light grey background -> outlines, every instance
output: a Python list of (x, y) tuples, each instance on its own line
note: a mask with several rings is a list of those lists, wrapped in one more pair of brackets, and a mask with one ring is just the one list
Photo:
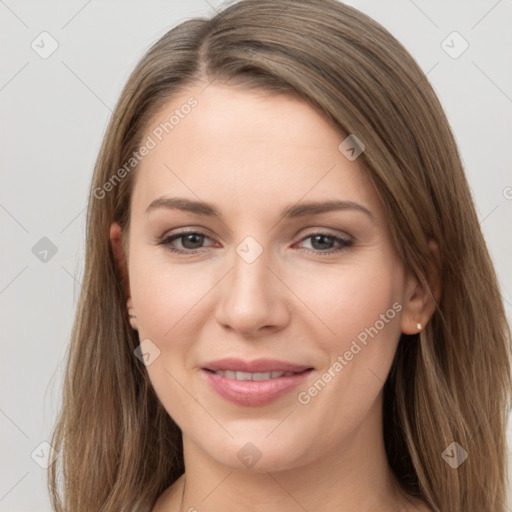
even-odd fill
[[(1, 450), (0, 483), (0, 512), (49, 511), (45, 471), (30, 457), (43, 462), (49, 451), (39, 444), (48, 440), (59, 405), (64, 356), (69, 339), (83, 268), (86, 199), (96, 155), (112, 109), (131, 70), (147, 48), (175, 24), (194, 16), (210, 16), (222, 3), (214, 0), (174, 1), (123, 1), (78, 0), (56, 1), (0, 0), (0, 101), (2, 133), (0, 207), (1, 245), (0, 302), (2, 329), (0, 405)], [(512, 312), (512, 172), (512, 62), (512, 0), (449, 1), (414, 0), (354, 1), (347, 2), (376, 19), (398, 38), (417, 60), (438, 93), (454, 131), (478, 209), (482, 227), (497, 271), (509, 320)], [(48, 237), (58, 249), (55, 255), (42, 263), (31, 250), (42, 237)], [(39, 35), (46, 30), (59, 45), (56, 51), (44, 60), (31, 46), (33, 40), (41, 52), (51, 49), (51, 39)], [(452, 32), (457, 31), (470, 46), (457, 58), (453, 58), (465, 42)]]

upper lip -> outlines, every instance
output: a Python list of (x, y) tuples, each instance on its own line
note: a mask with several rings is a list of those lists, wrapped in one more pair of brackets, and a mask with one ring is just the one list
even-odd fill
[(202, 368), (213, 371), (237, 371), (251, 373), (261, 373), (274, 371), (291, 372), (299, 373), (312, 368), (311, 366), (301, 365), (283, 361), (263, 358), (250, 361), (246, 361), (238, 358), (226, 358), (206, 363)]

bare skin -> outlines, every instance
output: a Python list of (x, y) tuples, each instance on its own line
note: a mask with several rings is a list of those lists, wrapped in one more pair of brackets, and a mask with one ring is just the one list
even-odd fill
[[(430, 509), (400, 492), (386, 458), (382, 429), (382, 391), (401, 333), (415, 333), (429, 321), (435, 303), (416, 277), (406, 272), (394, 248), (381, 202), (359, 159), (351, 161), (337, 148), (345, 137), (308, 105), (290, 97), (237, 89), (216, 83), (196, 85), (177, 95), (155, 116), (147, 135), (193, 94), (199, 105), (176, 125), (140, 163), (132, 196), (128, 255), (122, 252), (120, 226), (111, 226), (112, 249), (124, 275), (132, 325), (142, 341), (148, 338), (160, 353), (146, 369), (160, 401), (183, 432), (186, 484), (183, 496), (183, 476), (161, 495), (152, 512), (191, 511), (297, 511), (422, 512)], [(313, 367), (302, 385), (263, 406), (243, 405), (226, 400), (209, 385), (204, 368), (205, 362), (235, 356), (249, 361), (264, 357)], [(221, 217), (162, 207), (146, 208), (163, 195), (213, 203)], [(289, 206), (334, 200), (350, 202), (343, 209), (282, 218), (280, 213)], [(259, 460), (249, 468), (238, 453), (249, 444), (259, 452)], [(263, 250), (250, 264), (236, 249)], [(197, 237), (168, 238), (185, 230), (205, 235)], [(371, 326), (377, 331), (362, 344), (361, 335)], [(319, 379), (326, 384), (318, 391), (311, 390)], [(342, 356), (344, 365), (333, 366)], [(187, 252), (171, 252), (170, 247)]]
[[(191, 512), (195, 512), (190, 508), (195, 508), (186, 504), (186, 501), (182, 502), (185, 480), (183, 475), (160, 496), (151, 512), (180, 512), (184, 511)], [(432, 512), (432, 509), (420, 500), (409, 496), (397, 496), (395, 512)], [(373, 510), (377, 511), (380, 510), (378, 507)], [(300, 510), (299, 505), (296, 510)], [(251, 507), (249, 510), (253, 510)]]

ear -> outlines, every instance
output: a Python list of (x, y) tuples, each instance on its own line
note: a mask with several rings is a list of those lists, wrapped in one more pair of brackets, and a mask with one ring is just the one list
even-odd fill
[(428, 283), (422, 283), (412, 271), (406, 276), (405, 294), (403, 308), (403, 312), (401, 318), (401, 331), (405, 334), (416, 334), (424, 329), (436, 309), (436, 302), (439, 303), (441, 297), (440, 274), (440, 261), (438, 248), (434, 241), (430, 241), (429, 245), (435, 264), (434, 269), (428, 277)]
[(122, 243), (122, 234), (120, 225), (116, 222), (111, 225), (110, 230), (110, 240), (115, 262), (121, 276), (121, 283), (127, 302), (127, 306), (131, 328), (137, 329), (136, 317), (131, 296), (129, 281), (127, 260)]

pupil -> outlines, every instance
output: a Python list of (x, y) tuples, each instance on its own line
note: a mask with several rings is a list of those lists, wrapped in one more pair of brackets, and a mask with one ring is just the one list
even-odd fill
[[(185, 236), (182, 240), (183, 245), (188, 249), (192, 249), (200, 247), (202, 242), (203, 236), (204, 235), (196, 234), (190, 234)], [(191, 243), (192, 247), (188, 246), (187, 245), (187, 241), (188, 242), (191, 241)]]
[[(326, 242), (328, 246), (332, 245), (333, 241), (330, 236), (322, 235), (315, 235), (312, 240), (312, 244), (314, 248), (319, 249), (332, 248), (330, 247), (325, 247), (325, 245), (322, 245), (322, 242)], [(320, 242), (320, 247), (315, 247), (315, 242)]]
[[(201, 247), (204, 236), (200, 234), (190, 234), (183, 237), (182, 243), (186, 247), (184, 248), (193, 249)], [(321, 249), (332, 248), (333, 241), (331, 237), (326, 235), (315, 235), (312, 239), (312, 244), (315, 249)]]

